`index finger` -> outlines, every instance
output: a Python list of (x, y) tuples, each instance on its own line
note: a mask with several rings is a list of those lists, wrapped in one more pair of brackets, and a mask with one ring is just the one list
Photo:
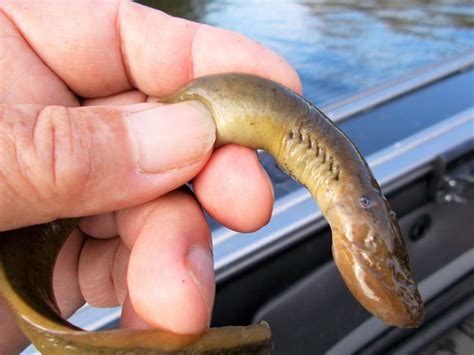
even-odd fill
[(14, 23), (24, 38), (42, 60), (78, 95), (84, 97), (101, 97), (115, 94), (134, 87), (148, 95), (159, 96), (166, 95), (191, 79), (208, 74), (223, 72), (246, 72), (271, 79), (301, 93), (301, 83), (295, 71), (283, 58), (257, 43), (237, 33), (172, 17), (162, 12), (133, 3), (116, 0), (108, 2), (91, 1), (87, 2), (60, 1), (48, 2), (5, 2), (0, 7)]

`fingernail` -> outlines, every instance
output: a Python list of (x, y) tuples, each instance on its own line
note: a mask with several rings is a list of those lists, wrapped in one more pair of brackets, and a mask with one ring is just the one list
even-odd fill
[(215, 139), (215, 125), (210, 112), (205, 106), (197, 101), (187, 101), (181, 103), (156, 107), (126, 114), (136, 151), (137, 170), (146, 173), (157, 173), (182, 167), (196, 162), (207, 154), (212, 149)]
[(210, 251), (199, 246), (191, 248), (187, 256), (188, 267), (188, 271), (201, 292), (204, 302), (208, 309), (210, 321), (214, 301), (215, 289), (215, 281), (213, 259), (212, 255)]

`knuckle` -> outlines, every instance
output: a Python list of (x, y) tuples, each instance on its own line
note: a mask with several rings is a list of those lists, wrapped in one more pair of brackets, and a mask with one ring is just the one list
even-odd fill
[(93, 182), (93, 164), (98, 158), (94, 156), (93, 147), (93, 129), (84, 124), (80, 124), (81, 118), (76, 122), (74, 110), (59, 106), (49, 106), (45, 107), (8, 105), (10, 106), (0, 106), (0, 196), (0, 214), (7, 217), (16, 213), (11, 207), (12, 202), (17, 206), (28, 206), (32, 208), (41, 208), (42, 214), (55, 218), (60, 214), (59, 210), (65, 201), (73, 201), (80, 204), (86, 197), (84, 192)]
[(28, 111), (19, 107), (13, 106), (11, 107), (3, 107), (0, 111), (0, 183), (2, 195), (9, 197), (12, 200), (29, 201), (41, 197), (40, 190), (37, 185), (38, 181), (35, 177), (35, 173), (34, 164), (35, 160), (31, 150), (30, 144), (28, 144), (31, 131), (27, 119)]
[(90, 150), (92, 146), (90, 136), (87, 131), (75, 120), (76, 116), (73, 109), (69, 109), (61, 106), (49, 106), (42, 109), (37, 116), (34, 133), (36, 150), (39, 155), (44, 155), (45, 167), (47, 179), (47, 186), (51, 194), (61, 198), (78, 198), (87, 187), (91, 179), (92, 174), (93, 155)]

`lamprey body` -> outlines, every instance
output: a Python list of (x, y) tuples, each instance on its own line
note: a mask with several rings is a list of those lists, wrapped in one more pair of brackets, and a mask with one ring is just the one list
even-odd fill
[[(299, 95), (272, 81), (245, 74), (217, 74), (196, 79), (161, 102), (174, 103), (189, 100), (200, 101), (211, 113), (217, 128), (216, 147), (232, 143), (265, 150), (274, 156), (281, 168), (308, 188), (331, 227), (334, 259), (347, 286), (365, 308), (386, 323), (401, 327), (418, 327), (423, 320), (423, 305), (410, 270), (405, 246), (396, 218), (362, 156), (346, 136), (318, 109)], [(14, 312), (21, 328), (39, 349), (45, 353), (86, 352), (114, 353), (127, 351), (164, 353), (187, 352), (206, 352), (233, 353), (238, 352), (271, 353), (271, 334), (265, 323), (248, 327), (213, 328), (199, 336), (179, 336), (155, 330), (86, 332), (68, 323), (60, 317), (52, 290), (52, 271), (56, 257), (65, 239), (77, 224), (77, 220), (72, 219), (0, 233), (0, 279), (1, 291)]]

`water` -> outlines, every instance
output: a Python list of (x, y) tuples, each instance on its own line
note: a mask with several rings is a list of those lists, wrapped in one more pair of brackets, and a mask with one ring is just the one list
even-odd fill
[(238, 1), (209, 0), (205, 1), (166, 0), (162, 1), (147, 1), (153, 6), (173, 15), (239, 32), (273, 49), (287, 59), (296, 69), (302, 79), (305, 96), (316, 105), (320, 106), (400, 76), (410, 70), (440, 61), (474, 48), (474, 4), (467, 1), (321, 1), (260, 1), (256, 0)]

